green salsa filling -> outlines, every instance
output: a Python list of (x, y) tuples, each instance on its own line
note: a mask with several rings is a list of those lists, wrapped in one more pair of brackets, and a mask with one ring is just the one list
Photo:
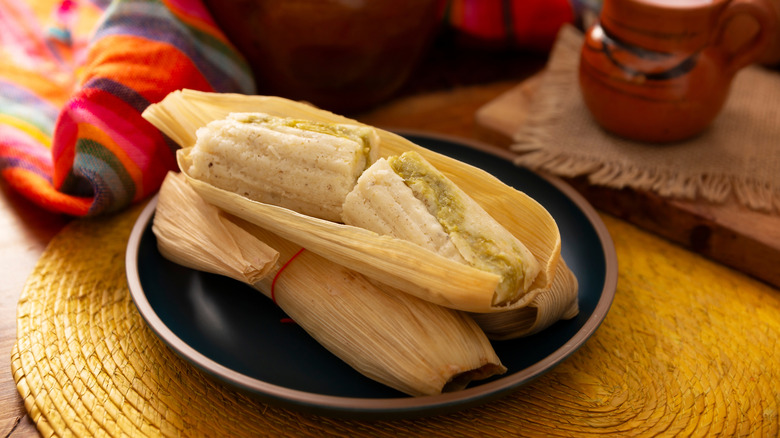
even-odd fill
[(405, 183), (428, 208), (429, 212), (434, 215), (447, 233), (464, 241), (477, 256), (477, 260), (471, 264), (475, 267), (498, 274), (502, 277), (500, 289), (512, 295), (519, 289), (523, 279), (522, 261), (516, 253), (503, 250), (493, 239), (462, 227), (467, 213), (467, 208), (456, 192), (450, 188), (454, 185), (444, 175), (428, 163), (417, 152), (407, 152), (399, 156), (390, 157), (388, 161), (392, 169), (403, 179)]

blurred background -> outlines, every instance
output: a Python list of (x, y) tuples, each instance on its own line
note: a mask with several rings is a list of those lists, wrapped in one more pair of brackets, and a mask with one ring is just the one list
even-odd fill
[(597, 0), (288, 0), (207, 0), (206, 3), (220, 27), (251, 63), (260, 94), (275, 94), (290, 98), (309, 101), (321, 107), (340, 112), (365, 110), (395, 96), (427, 90), (524, 77), (543, 66), (559, 28), (567, 22), (583, 28), (597, 15), (601, 2)]

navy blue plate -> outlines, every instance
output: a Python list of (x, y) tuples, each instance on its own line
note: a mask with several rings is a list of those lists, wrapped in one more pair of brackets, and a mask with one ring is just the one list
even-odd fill
[(493, 342), (494, 348), (508, 371), (505, 375), (473, 384), (464, 390), (435, 396), (410, 397), (364, 377), (327, 351), (296, 325), (279, 322), (286, 315), (268, 299), (250, 287), (228, 278), (191, 270), (172, 263), (159, 254), (151, 227), (156, 200), (150, 202), (137, 220), (129, 240), (126, 261), (127, 276), (131, 295), (142, 316), (155, 333), (173, 350), (199, 368), (223, 383), (273, 404), (323, 415), (378, 419), (423, 416), (449, 412), (480, 404), (504, 395), (548, 371), (569, 356), (591, 336), (606, 316), (614, 295), (617, 281), (617, 263), (613, 245), (605, 226), (591, 206), (569, 186), (556, 178), (545, 177), (512, 164), (497, 150), (462, 140), (418, 133), (404, 133), (412, 142), (486, 170), (507, 184), (526, 193), (542, 204), (557, 221), (562, 237), (562, 255), (578, 279), (580, 312), (574, 319), (559, 322), (539, 334), (520, 339)]

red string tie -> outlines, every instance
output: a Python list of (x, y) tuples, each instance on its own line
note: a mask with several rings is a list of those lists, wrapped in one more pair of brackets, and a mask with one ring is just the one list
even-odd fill
[[(294, 260), (303, 252), (305, 248), (300, 248), (291, 258), (286, 261), (283, 265), (277, 272), (274, 277), (272, 281), (271, 288), (271, 298), (275, 305), (276, 304), (275, 291), (275, 286), (281, 274), (290, 264)], [(284, 318), (279, 321), (285, 323), (293, 323), (294, 321), (290, 318)]]

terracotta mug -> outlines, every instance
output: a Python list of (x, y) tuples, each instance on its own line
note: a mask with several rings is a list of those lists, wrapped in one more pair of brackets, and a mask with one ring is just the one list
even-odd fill
[[(718, 114), (726, 101), (733, 77), (742, 68), (758, 60), (775, 36), (777, 19), (769, 0), (605, 0), (598, 21), (587, 31), (580, 58), (579, 81), (584, 101), (596, 121), (606, 130), (629, 139), (647, 142), (670, 142), (688, 139), (704, 130)], [(758, 29), (753, 36), (734, 35), (732, 23), (739, 18), (755, 20)], [(734, 41), (741, 41), (736, 48)]]

